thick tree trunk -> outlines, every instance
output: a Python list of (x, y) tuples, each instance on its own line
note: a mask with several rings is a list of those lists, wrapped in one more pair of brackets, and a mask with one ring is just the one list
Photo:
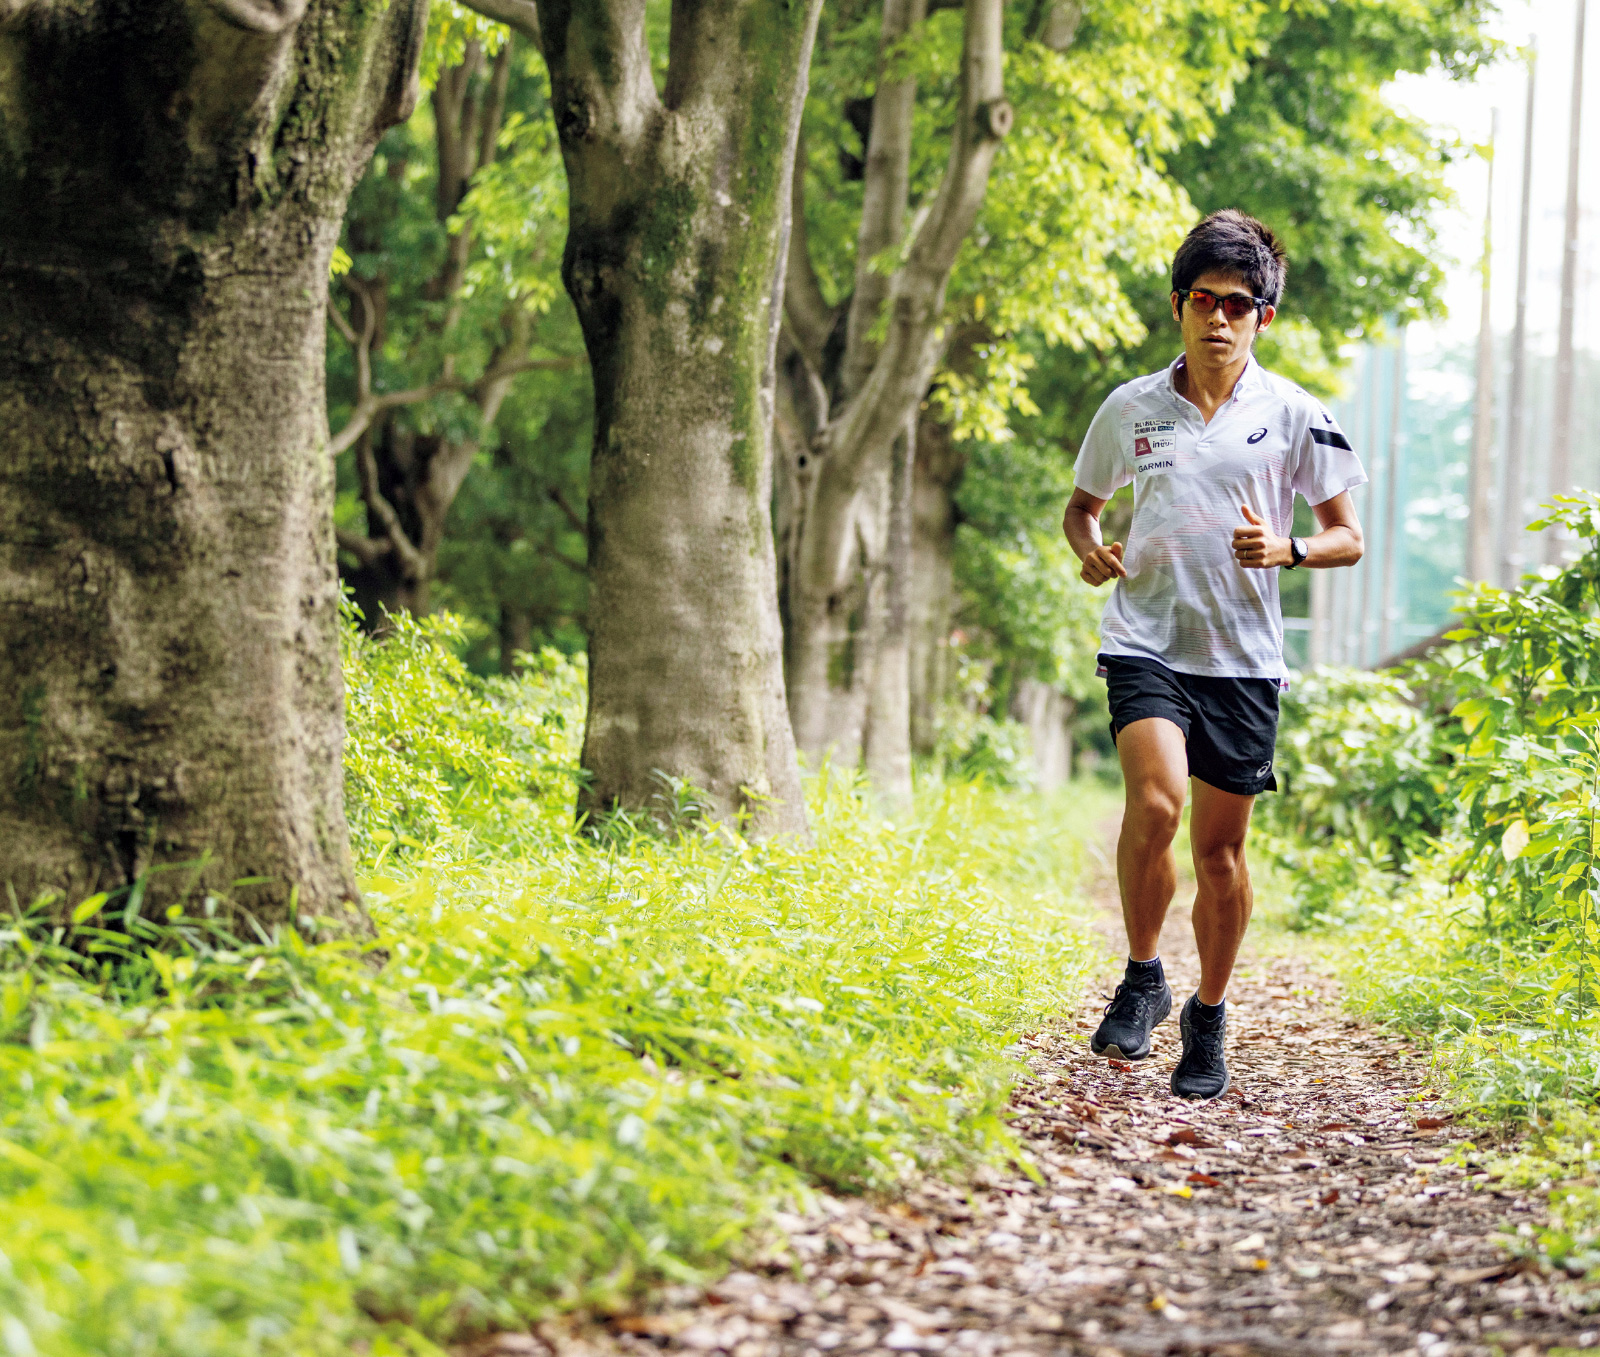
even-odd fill
[(156, 906), (194, 889), (224, 894), (266, 921), (285, 918), (293, 901), (332, 927), (362, 927), (342, 805), (343, 722), (323, 364), (328, 265), (349, 189), (382, 129), (409, 111), (426, 0), (361, 5), (350, 0), (153, 0), (75, 4), (13, 0), (0, 17), (0, 421), (8, 440), (0, 481), (0, 570), (6, 644), (0, 654), (0, 876), (23, 902), (51, 895), (61, 904), (131, 885), (154, 867), (144, 899)]
[(772, 382), (794, 150), (819, 0), (732, 0), (674, 7), (665, 95), (656, 95), (645, 34), (645, 0), (540, 0), (539, 20), (570, 188), (570, 224), (563, 274), (582, 324), (594, 378), (596, 417), (590, 488), (590, 681), (582, 812), (658, 807), (664, 776), (686, 779), (708, 793), (719, 815), (746, 815), (748, 831), (804, 830), (804, 811), (785, 697), (771, 515)]
[(918, 421), (912, 492), (912, 546), (909, 684), (911, 742), (915, 753), (932, 754), (937, 740), (937, 718), (950, 681), (950, 638), (955, 607), (954, 554), (958, 515), (954, 497), (964, 473), (966, 460), (949, 427), (925, 411)]

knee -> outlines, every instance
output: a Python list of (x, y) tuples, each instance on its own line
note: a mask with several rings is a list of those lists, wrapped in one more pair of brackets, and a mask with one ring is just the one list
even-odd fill
[(1174, 839), (1181, 824), (1182, 800), (1159, 788), (1146, 788), (1129, 797), (1125, 821), (1141, 840), (1167, 845)]
[(1211, 884), (1226, 885), (1236, 880), (1244, 870), (1244, 851), (1242, 842), (1225, 841), (1225, 842), (1197, 846), (1194, 857), (1197, 874)]

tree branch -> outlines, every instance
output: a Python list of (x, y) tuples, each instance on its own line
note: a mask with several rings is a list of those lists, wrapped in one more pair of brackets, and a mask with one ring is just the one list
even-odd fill
[(849, 307), (842, 381), (846, 396), (855, 394), (870, 373), (874, 353), (870, 335), (891, 287), (890, 280), (875, 264), (878, 255), (902, 243), (908, 201), (916, 84), (914, 76), (888, 79), (888, 65), (896, 46), (925, 18), (926, 0), (884, 0), (880, 32), (879, 81), (874, 95), (864, 171), (863, 202), (857, 241), (855, 284)]
[(588, 525), (585, 519), (576, 512), (559, 487), (549, 487), (546, 492), (549, 499), (558, 507), (574, 530), (587, 541), (588, 535)]
[(379, 488), (376, 462), (369, 438), (361, 438), (357, 445), (357, 466), (362, 496), (369, 518), (376, 518), (390, 547), (399, 556), (405, 575), (412, 580), (421, 580), (426, 572), (426, 562), (401, 525), (396, 512)]
[(477, 162), (478, 169), (482, 169), (493, 163), (498, 147), (498, 138), (503, 123), (515, 40), (511, 38), (505, 43), (496, 55), (490, 81), (490, 85), (483, 113)]
[(907, 404), (921, 398), (938, 360), (946, 288), (956, 257), (982, 206), (999, 141), (1011, 125), (1011, 109), (1002, 96), (1001, 0), (966, 0), (960, 105), (946, 171), (937, 194), (921, 216), (906, 259), (891, 281), (888, 333), (865, 381), (823, 435), (827, 447), (838, 452), (833, 469), (850, 482), (873, 455), (887, 450), (900, 430)]
[(531, 0), (460, 0), (464, 6), (492, 20), (503, 24), (532, 43), (539, 50), (543, 51), (536, 4)]
[(541, 543), (536, 543), (533, 548), (540, 554), (565, 566), (569, 569), (581, 575), (587, 575), (588, 571), (587, 562), (579, 562), (549, 544)]
[(794, 342), (807, 363), (816, 371), (821, 371), (823, 351), (835, 321), (835, 310), (827, 304), (810, 255), (804, 208), (805, 176), (807, 161), (803, 136), (798, 140), (791, 187), (791, 231), (787, 253), (784, 308)]
[(963, 40), (961, 105), (952, 138), (950, 159), (941, 186), (913, 241), (906, 272), (947, 279), (961, 245), (974, 224), (986, 193), (990, 171), (1001, 139), (1009, 131), (1014, 113), (1003, 97), (1002, 0), (967, 0)]
[(336, 457), (348, 450), (371, 426), (378, 415), (390, 409), (420, 403), (449, 392), (460, 392), (476, 399), (491, 385), (527, 371), (568, 369), (584, 361), (580, 356), (565, 356), (548, 359), (526, 359), (507, 362), (471, 381), (456, 377), (444, 377), (422, 386), (371, 397), (357, 405), (347, 423), (329, 442), (330, 454)]
[(621, 146), (635, 146), (647, 132), (661, 104), (655, 87), (646, 32), (646, 0), (539, 0), (539, 21), (543, 49), (551, 79), (553, 114), (565, 148), (591, 140)]
[(350, 532), (336, 528), (336, 542), (339, 549), (346, 551), (355, 556), (362, 566), (369, 567), (393, 549), (387, 538), (375, 538)]

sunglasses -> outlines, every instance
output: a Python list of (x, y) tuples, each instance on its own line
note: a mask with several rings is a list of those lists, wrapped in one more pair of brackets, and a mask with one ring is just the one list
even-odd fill
[(1254, 311), (1259, 311), (1270, 305), (1268, 299), (1241, 294), (1218, 295), (1204, 289), (1191, 289), (1177, 293), (1181, 300), (1185, 300), (1202, 314), (1208, 314), (1220, 305), (1225, 316), (1231, 320), (1239, 319)]

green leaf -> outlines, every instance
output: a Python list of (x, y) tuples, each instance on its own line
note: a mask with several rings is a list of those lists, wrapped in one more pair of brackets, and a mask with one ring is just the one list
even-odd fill
[(81, 924), (98, 914), (110, 898), (106, 892), (94, 894), (86, 898), (77, 905), (72, 912), (71, 918), (74, 925)]
[(1519, 858), (1526, 849), (1530, 841), (1530, 834), (1526, 822), (1520, 818), (1511, 822), (1505, 830), (1500, 842), (1502, 857), (1509, 863)]

